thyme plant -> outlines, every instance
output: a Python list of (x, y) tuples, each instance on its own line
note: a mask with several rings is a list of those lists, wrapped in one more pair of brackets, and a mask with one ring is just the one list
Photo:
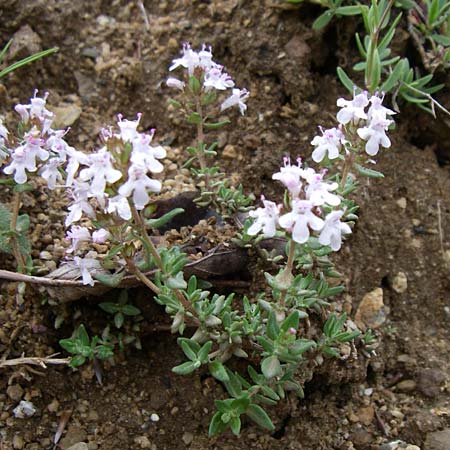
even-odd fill
[[(234, 434), (240, 434), (243, 415), (269, 431), (275, 428), (266, 408), (275, 404), (292, 391), (302, 398), (304, 383), (327, 358), (346, 358), (349, 350), (373, 342), (370, 334), (357, 341), (360, 332), (346, 316), (331, 311), (330, 299), (344, 290), (331, 280), (340, 277), (330, 257), (341, 248), (356, 219), (357, 206), (350, 195), (357, 189), (355, 174), (380, 178), (382, 174), (368, 167), (381, 147), (389, 148), (391, 143), (387, 135), (394, 112), (382, 105), (384, 94), (354, 91), (353, 99), (338, 98), (337, 126), (314, 136), (312, 160), (325, 168), (317, 170), (298, 159), (293, 164), (288, 157), (272, 178), (286, 188), (283, 198), (273, 201), (262, 197), (262, 207), (251, 209), (237, 238), (244, 245), (257, 247), (262, 240), (276, 237), (285, 241), (285, 253), (274, 258), (278, 269), (265, 273), (267, 287), (257, 295), (218, 295), (195, 276), (186, 279), (183, 270), (189, 259), (178, 246), (157, 246), (153, 238), (154, 231), (183, 210), (176, 209), (159, 218), (146, 218), (144, 211), (162, 189), (161, 175), (164, 168), (160, 161), (166, 156), (166, 149), (152, 143), (154, 132), (142, 133), (137, 130), (142, 116), (128, 120), (119, 115), (116, 128), (108, 127), (101, 131), (102, 147), (87, 154), (67, 145), (65, 131), (52, 129), (53, 114), (46, 108), (46, 97), (34, 96), (28, 105), (16, 105), (21, 120), (18, 135), (13, 137), (2, 123), (0, 130), (4, 174), (11, 176), (15, 191), (13, 219), (19, 220), (20, 201), (17, 197), (33, 175), (39, 175), (49, 188), (62, 190), (71, 197), (65, 222), (71, 244), (66, 257), (76, 267), (83, 284), (93, 286), (100, 282), (110, 287), (117, 287), (126, 274), (131, 274), (152, 292), (156, 302), (163, 306), (171, 321), (171, 332), (180, 335), (178, 342), (187, 360), (172, 369), (177, 374), (188, 375), (199, 369), (206, 370), (225, 387), (229, 397), (215, 401), (217, 410), (210, 421), (209, 434), (214, 435), (230, 428)], [(204, 47), (198, 53), (185, 44), (181, 58), (174, 59), (171, 69), (182, 67), (188, 72), (186, 81), (169, 78), (168, 84), (179, 89), (183, 97), (178, 102), (187, 119), (197, 126), (197, 143), (190, 150), (193, 175), (199, 180), (199, 202), (219, 209), (218, 214), (229, 217), (237, 210), (248, 207), (249, 197), (231, 204), (220, 197), (220, 187), (226, 186), (226, 179), (218, 171), (202, 130), (209, 124), (222, 124), (225, 120), (211, 122), (211, 112), (204, 113), (204, 107), (213, 105), (218, 94), (232, 88), (231, 95), (213, 107), (223, 112), (234, 105), (245, 114), (248, 91), (234, 88), (234, 82), (212, 58), (211, 49)], [(114, 347), (124, 344), (125, 336), (112, 337), (109, 328), (99, 337), (90, 337), (81, 324), (71, 338), (62, 340), (60, 345), (72, 355), (71, 366), (112, 357)], [(114, 317), (115, 328), (121, 329), (127, 316), (137, 316), (140, 312), (123, 293), (116, 302), (102, 302), (100, 307)], [(230, 370), (228, 363), (233, 357), (247, 360), (247, 373)], [(102, 258), (88, 250), (91, 243), (107, 245), (109, 250)], [(19, 241), (17, 225), (10, 237), (13, 248)], [(19, 249), (15, 254), (21, 268), (25, 256)]]

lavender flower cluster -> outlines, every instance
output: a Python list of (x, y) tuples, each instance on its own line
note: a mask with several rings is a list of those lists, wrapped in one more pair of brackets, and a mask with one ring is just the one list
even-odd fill
[(285, 158), (283, 167), (272, 178), (279, 181), (287, 188), (290, 195), (290, 202), (291, 210), (281, 215), (283, 206), (262, 198), (264, 208), (259, 208), (249, 213), (255, 220), (247, 232), (250, 236), (257, 235), (261, 230), (266, 238), (275, 236), (277, 228), (281, 228), (291, 234), (293, 240), (300, 244), (306, 243), (310, 237), (311, 230), (319, 232), (319, 242), (323, 245), (330, 245), (335, 252), (341, 248), (343, 234), (350, 234), (351, 230), (348, 224), (341, 222), (344, 210), (335, 210), (326, 215), (324, 219), (320, 217), (323, 205), (335, 207), (341, 204), (341, 198), (332, 192), (338, 188), (337, 182), (329, 182), (322, 180), (326, 172), (318, 173), (313, 168), (302, 168), (300, 158), (297, 165), (291, 165), (289, 159)]
[[(249, 93), (247, 89), (243, 89), (235, 88), (235, 83), (229, 74), (225, 72), (223, 66), (213, 61), (211, 47), (207, 48), (204, 44), (201, 50), (197, 52), (193, 50), (189, 44), (185, 43), (182, 48), (182, 57), (174, 59), (169, 69), (171, 71), (181, 67), (186, 68), (189, 77), (196, 75), (202, 80), (202, 88), (205, 93), (209, 92), (213, 89), (220, 91), (232, 90), (232, 94), (221, 103), (220, 110), (223, 111), (237, 105), (242, 115), (244, 115), (247, 108), (246, 101), (249, 97)], [(167, 80), (167, 86), (184, 91), (186, 84), (184, 81), (170, 76)]]
[[(350, 148), (356, 144), (355, 140), (354, 129), (361, 140), (367, 141), (365, 144), (365, 150), (368, 155), (373, 156), (377, 154), (380, 146), (385, 148), (389, 148), (391, 144), (390, 140), (386, 134), (389, 126), (395, 122), (387, 117), (397, 113), (381, 105), (384, 98), (377, 93), (369, 98), (367, 92), (364, 91), (356, 95), (355, 93), (353, 100), (338, 99), (337, 104), (341, 109), (336, 116), (340, 127), (324, 130), (320, 127), (323, 136), (315, 136), (311, 144), (316, 147), (311, 156), (315, 162), (321, 162), (327, 155), (330, 160), (338, 158), (342, 149)], [(370, 106), (366, 113), (365, 109), (370, 103)]]
[[(149, 173), (159, 173), (163, 171), (163, 165), (157, 160), (166, 157), (166, 151), (163, 147), (151, 145), (155, 129), (148, 133), (139, 133), (137, 129), (141, 117), (140, 113), (134, 122), (118, 117), (118, 133), (111, 127), (102, 129), (100, 134), (104, 145), (98, 150), (88, 154), (77, 150), (69, 145), (63, 138), (68, 130), (54, 130), (52, 126), (54, 119), (54, 114), (46, 108), (47, 93), (43, 98), (37, 97), (37, 90), (27, 105), (17, 104), (15, 110), (21, 115), (21, 126), (24, 132), (19, 140), (11, 138), (7, 129), (0, 121), (0, 146), (2, 162), (6, 160), (10, 163), (2, 169), (5, 174), (12, 175), (16, 184), (23, 184), (28, 181), (29, 173), (37, 172), (47, 183), (49, 189), (62, 188), (67, 190), (72, 197), (65, 222), (66, 227), (72, 226), (66, 236), (73, 242), (67, 253), (77, 253), (81, 242), (88, 241), (103, 243), (109, 238), (110, 234), (108, 230), (102, 228), (94, 230), (92, 234), (87, 226), (74, 225), (85, 218), (96, 219), (98, 214), (115, 216), (118, 220), (129, 221), (132, 216), (132, 209), (143, 210), (150, 200), (149, 192), (161, 192), (161, 181), (150, 178)], [(74, 255), (74, 261), (80, 268), (85, 284), (94, 284), (87, 268), (100, 263), (87, 258), (83, 259)]]
[[(283, 211), (283, 206), (262, 198), (264, 207), (248, 213), (255, 220), (247, 231), (250, 237), (262, 232), (265, 237), (274, 237), (278, 229), (290, 234), (293, 240), (300, 244), (306, 243), (314, 231), (318, 234), (319, 243), (337, 251), (341, 248), (343, 236), (351, 233), (351, 227), (346, 223), (341, 221), (345, 214), (345, 210), (337, 208), (341, 205), (341, 196), (337, 194), (338, 183), (323, 180), (327, 170), (317, 173), (313, 168), (303, 168), (301, 160), (297, 160), (298, 165), (291, 165), (290, 160), (285, 157), (284, 166), (272, 178), (279, 181), (288, 189), (290, 211)], [(367, 91), (353, 96), (353, 100), (338, 99), (337, 104), (341, 109), (336, 116), (340, 127), (326, 130), (321, 129), (323, 135), (314, 137), (311, 144), (316, 147), (312, 154), (314, 162), (321, 162), (327, 155), (329, 160), (339, 158), (342, 150), (346, 153), (357, 152), (361, 143), (356, 142), (360, 137), (363, 141), (365, 152), (371, 156), (377, 154), (380, 146), (388, 148), (391, 144), (386, 132), (393, 121), (387, 117), (396, 113), (382, 106), (383, 97), (376, 94), (368, 98)], [(330, 211), (324, 215), (324, 210)], [(370, 102), (370, 107), (365, 111)]]

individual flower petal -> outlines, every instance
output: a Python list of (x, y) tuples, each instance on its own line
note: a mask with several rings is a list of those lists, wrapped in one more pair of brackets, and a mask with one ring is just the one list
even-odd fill
[(348, 224), (340, 221), (344, 213), (341, 209), (336, 211), (333, 211), (326, 216), (323, 228), (319, 236), (319, 243), (323, 245), (329, 245), (334, 251), (338, 251), (341, 247), (342, 243), (342, 234), (350, 234), (352, 231)]
[(92, 240), (94, 243), (101, 244), (105, 243), (109, 238), (110, 234), (106, 229), (102, 228), (101, 229), (95, 230), (92, 234)]
[(117, 213), (122, 219), (126, 220), (130, 220), (132, 216), (131, 210), (128, 202), (127, 198), (120, 195), (116, 195), (118, 196), (113, 197), (108, 200), (108, 206), (106, 212), (110, 213)]
[(297, 165), (291, 165), (290, 158), (284, 157), (284, 167), (281, 167), (279, 172), (273, 174), (272, 179), (280, 181), (289, 191), (292, 197), (294, 198), (298, 197), (302, 186), (302, 182), (300, 181), (303, 171), (301, 167), (301, 161), (299, 158), (297, 161)]
[(66, 239), (71, 239), (72, 243), (70, 247), (66, 251), (67, 253), (76, 252), (79, 248), (82, 242), (91, 241), (91, 235), (88, 228), (80, 226), (75, 225), (70, 228), (66, 235)]
[(310, 228), (315, 231), (319, 231), (323, 228), (324, 221), (312, 212), (313, 204), (307, 200), (294, 199), (292, 203), (292, 211), (283, 215), (279, 219), (279, 223), (281, 227), (292, 233), (292, 237), (294, 241), (301, 244), (308, 241), (310, 234)]
[(220, 110), (223, 111), (229, 108), (237, 105), (242, 115), (244, 115), (247, 108), (247, 106), (245, 103), (250, 95), (248, 89), (243, 89), (233, 88), (231, 96), (226, 99), (221, 105)]
[(365, 148), (366, 153), (372, 156), (376, 155), (378, 153), (380, 145), (385, 148), (389, 148), (391, 146), (391, 142), (386, 133), (390, 124), (394, 122), (391, 120), (378, 118), (374, 118), (371, 122), (369, 126), (363, 127), (358, 129), (357, 132), (360, 138), (367, 141)]
[(173, 77), (169, 77), (166, 81), (166, 85), (169, 87), (178, 89), (182, 91), (184, 90), (185, 86), (185, 82)]
[(75, 256), (74, 259), (75, 264), (79, 267), (81, 273), (83, 285), (89, 285), (94, 286), (95, 283), (93, 277), (92, 279), (91, 271), (95, 269), (101, 269), (100, 263), (96, 259), (90, 258), (82, 258)]
[(343, 108), (338, 112), (337, 117), (338, 122), (344, 125), (351, 121), (356, 122), (360, 119), (367, 119), (367, 115), (364, 110), (369, 103), (367, 95), (367, 91), (364, 91), (359, 94), (355, 95), (354, 96), (353, 100), (346, 100), (343, 98), (339, 98), (337, 101), (337, 106)]
[(311, 143), (312, 145), (316, 147), (312, 154), (312, 159), (316, 162), (321, 162), (324, 158), (327, 153), (330, 160), (337, 158), (339, 154), (341, 146), (346, 142), (345, 137), (341, 130), (337, 128), (327, 129), (329, 130), (324, 130), (320, 128), (322, 132), (322, 136), (315, 136)]
[(258, 208), (254, 211), (249, 212), (250, 217), (256, 219), (246, 232), (251, 236), (255, 236), (262, 230), (264, 236), (269, 238), (274, 236), (276, 232), (276, 227), (278, 222), (280, 207), (273, 202), (265, 200), (264, 197), (261, 197), (264, 207), (265, 208)]

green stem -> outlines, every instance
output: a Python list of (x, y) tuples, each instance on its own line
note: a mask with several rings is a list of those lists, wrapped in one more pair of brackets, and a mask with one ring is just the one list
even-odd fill
[[(288, 283), (292, 277), (293, 265), (295, 257), (296, 245), (297, 245), (295, 241), (291, 240), (289, 247), (288, 259), (285, 267), (282, 273), (282, 277), (285, 281), (285, 284), (289, 284)], [(282, 290), (280, 295), (279, 302), (279, 306), (283, 308), (285, 307), (285, 300), (288, 288)]]
[(346, 182), (350, 171), (353, 165), (353, 153), (348, 153), (345, 158), (344, 165), (342, 173), (342, 177), (340, 182), (339, 189), (342, 192), (345, 188)]
[(383, 26), (383, 24), (395, 1), (396, 0), (390, 0), (389, 3), (385, 9), (380, 20), (378, 24), (374, 30), (370, 32), (370, 45), (369, 52), (366, 59), (367, 63), (365, 82), (366, 88), (372, 90), (377, 87), (372, 85), (373, 81), (372, 76), (374, 53), (378, 45), (379, 36)]
[[(132, 202), (133, 201), (129, 201), (130, 207), (134, 221), (139, 229), (141, 238), (145, 241), (146, 245), (155, 261), (162, 274), (165, 275), (164, 267), (160, 256), (155, 246), (148, 235), (147, 232), (144, 221)], [(156, 294), (160, 294), (160, 289), (139, 270), (132, 261), (127, 261), (127, 263), (133, 273)], [(191, 303), (188, 301), (180, 290), (174, 288), (174, 292), (177, 298), (183, 306), (185, 310), (190, 312), (193, 316), (195, 321), (197, 314)]]
[(144, 221), (132, 202), (133, 201), (129, 201), (130, 208), (132, 213), (133, 219), (139, 229), (141, 238), (145, 241), (147, 247), (150, 251), (153, 258), (156, 264), (161, 271), (163, 271), (163, 264), (160, 256), (155, 246), (148, 235), (145, 225)]
[[(200, 166), (202, 170), (207, 168), (206, 160), (205, 155), (203, 149), (205, 139), (203, 125), (203, 111), (201, 103), (200, 97), (196, 97), (196, 113), (200, 116), (200, 120), (197, 126), (197, 140), (198, 150), (197, 156)], [(205, 190), (209, 192), (210, 181), (209, 176), (207, 173), (205, 176)]]
[[(17, 237), (14, 233), (11, 238), (11, 242), (13, 253), (17, 263), (19, 272), (22, 272), (26, 266), (24, 258), (20, 250), (19, 243)], [(15, 192), (13, 200), (13, 208), (11, 220), (11, 229), (15, 234), (17, 231), (17, 220), (20, 212), (21, 194), (20, 192)]]

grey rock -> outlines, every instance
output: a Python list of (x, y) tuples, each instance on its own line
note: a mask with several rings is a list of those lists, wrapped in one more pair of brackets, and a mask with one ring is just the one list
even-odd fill
[(66, 449), (67, 450), (89, 450), (89, 446), (85, 443), (83, 442), (79, 442), (75, 444)]
[(428, 397), (433, 398), (439, 396), (441, 389), (440, 390), (441, 385), (445, 382), (446, 378), (445, 373), (438, 369), (422, 369), (418, 374), (418, 380), (417, 387), (419, 392)]
[(439, 431), (428, 433), (425, 440), (424, 446), (424, 450), (446, 450), (450, 449), (450, 428), (446, 428), (446, 429)]

